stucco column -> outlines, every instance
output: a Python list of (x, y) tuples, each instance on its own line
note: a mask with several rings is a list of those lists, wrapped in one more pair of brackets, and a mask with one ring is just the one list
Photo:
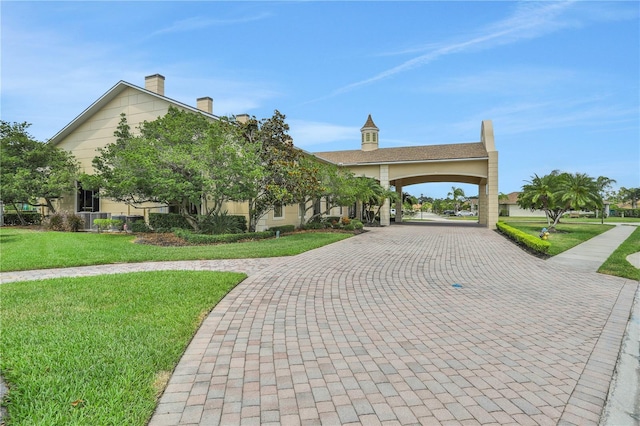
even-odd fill
[(486, 222), (479, 222), (484, 224), (490, 229), (495, 229), (499, 217), (498, 184), (498, 152), (495, 147), (493, 127), (491, 120), (483, 120), (481, 128), (481, 141), (485, 147), (488, 155), (487, 172), (486, 187), (486, 191), (480, 191), (481, 194), (486, 193)]
[[(390, 202), (388, 198), (383, 202), (384, 203), (380, 210), (380, 222), (381, 226), (390, 226)], [(389, 169), (388, 165), (380, 165), (380, 184), (384, 189), (388, 190), (390, 185), (389, 184)]]
[(487, 226), (487, 198), (486, 191), (487, 186), (484, 184), (479, 184), (478, 187), (479, 198), (478, 201), (478, 223)]
[(489, 158), (488, 167), (487, 192), (487, 222), (488, 220), (487, 226), (491, 229), (496, 229), (496, 224), (499, 219), (498, 181), (498, 151), (488, 151)]
[(396, 211), (395, 218), (395, 222), (397, 223), (401, 223), (403, 218), (402, 215), (402, 205), (403, 207), (402, 198), (402, 185), (397, 183), (395, 187), (396, 191), (398, 195), (398, 201), (396, 201), (395, 206)]

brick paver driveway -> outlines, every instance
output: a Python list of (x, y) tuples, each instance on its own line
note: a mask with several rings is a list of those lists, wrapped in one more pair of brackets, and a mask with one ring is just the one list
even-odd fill
[(627, 280), (550, 265), (526, 253), (492, 231), (475, 226), (434, 224), (427, 226), (397, 225), (383, 228), (279, 262), (247, 278), (212, 311), (185, 354), (161, 399), (150, 425), (179, 424), (427, 424), (596, 424), (603, 406), (637, 283)]

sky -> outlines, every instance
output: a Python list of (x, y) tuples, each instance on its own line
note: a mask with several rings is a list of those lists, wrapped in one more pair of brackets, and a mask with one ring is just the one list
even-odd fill
[[(165, 76), (165, 96), (193, 106), (199, 97), (212, 96), (216, 115), (250, 114), (260, 119), (271, 117), (276, 109), (286, 116), (295, 145), (309, 152), (360, 149), (360, 130), (370, 113), (379, 130), (380, 148), (405, 146), (479, 142), (482, 120), (492, 120), (499, 159), (499, 191), (506, 194), (518, 190), (535, 174), (542, 176), (554, 170), (616, 179), (615, 187), (640, 187), (640, 1), (554, 1), (533, 2), (503, 1), (394, 1), (176, 2), (172, 1), (112, 2), (34, 2), (0, 1), (1, 38), (0, 116), (3, 121), (31, 123), (30, 134), (38, 140), (47, 141), (120, 80), (144, 87), (144, 77), (158, 73)], [(453, 182), (414, 185), (402, 188), (412, 195), (445, 198), (453, 186), (462, 188), (467, 196), (477, 195), (477, 186)]]

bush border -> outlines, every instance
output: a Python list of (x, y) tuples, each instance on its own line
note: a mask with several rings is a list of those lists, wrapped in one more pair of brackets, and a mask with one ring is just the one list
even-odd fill
[(548, 252), (551, 245), (548, 241), (546, 241), (510, 226), (502, 222), (496, 223), (497, 230), (508, 238), (525, 247), (536, 252), (544, 255), (548, 255)]

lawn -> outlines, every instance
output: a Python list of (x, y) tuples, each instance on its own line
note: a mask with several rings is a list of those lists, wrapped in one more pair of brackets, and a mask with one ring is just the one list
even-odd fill
[(0, 369), (10, 388), (7, 401), (11, 425), (146, 425), (155, 408), (157, 399), (190, 340), (206, 315), (230, 289), (245, 278), (244, 274), (232, 273), (183, 271), (179, 272), (163, 271), (80, 278), (55, 279), (41, 281), (8, 283), (1, 285), (0, 312), (2, 323)]
[(135, 237), (127, 234), (109, 233), (74, 233), (52, 232), (2, 227), (0, 231), (0, 271), (27, 270), (118, 263), (130, 263), (148, 261), (165, 261), (273, 257), (294, 255), (348, 238), (352, 234), (338, 233), (298, 233), (260, 241), (213, 245), (177, 247), (166, 247), (138, 244), (133, 243)]
[(618, 248), (599, 269), (598, 272), (606, 274), (628, 278), (640, 281), (640, 269), (636, 268), (627, 261), (626, 257), (634, 253), (640, 252), (640, 227), (636, 227), (633, 233)]
[[(612, 228), (614, 225), (603, 225), (595, 223), (591, 224), (577, 223), (561, 223), (556, 226), (557, 232), (550, 233), (548, 240), (551, 244), (548, 255), (556, 255), (565, 251)], [(522, 221), (517, 218), (511, 220), (503, 217), (502, 222), (534, 236), (538, 237), (542, 228), (547, 227), (547, 223), (544, 219), (535, 221)]]

